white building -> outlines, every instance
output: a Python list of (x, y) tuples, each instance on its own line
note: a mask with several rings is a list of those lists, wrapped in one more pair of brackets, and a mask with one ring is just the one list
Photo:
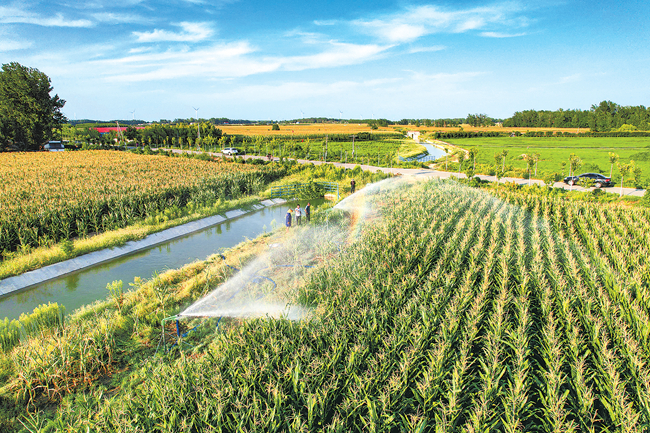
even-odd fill
[(419, 135), (420, 137), (420, 132), (418, 131), (408, 131), (407, 134), (407, 136), (419, 143), (420, 142)]

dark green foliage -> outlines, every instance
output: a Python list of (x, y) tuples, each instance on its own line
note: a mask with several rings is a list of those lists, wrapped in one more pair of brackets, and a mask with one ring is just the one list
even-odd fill
[(54, 129), (59, 127), (66, 120), (60, 110), (66, 102), (56, 95), (50, 98), (51, 87), (49, 77), (37, 69), (25, 67), (15, 62), (3, 65), (0, 74), (0, 150), (6, 150), (11, 148), (19, 150), (38, 150), (47, 140), (52, 138)]
[[(613, 131), (626, 125), (630, 125), (637, 129), (644, 131), (650, 130), (650, 110), (643, 106), (621, 106), (610, 101), (602, 101), (599, 105), (592, 105), (591, 110), (566, 110), (560, 109), (556, 111), (540, 110), (526, 110), (518, 112), (503, 122), (503, 127), (541, 127), (564, 128), (590, 128), (592, 132), (604, 132)], [(631, 135), (615, 135), (618, 136), (639, 136), (637, 132), (621, 131), (616, 134), (633, 134)]]

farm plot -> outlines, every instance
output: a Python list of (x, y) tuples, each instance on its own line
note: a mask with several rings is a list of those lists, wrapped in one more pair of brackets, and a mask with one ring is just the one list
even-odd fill
[(181, 207), (191, 201), (200, 204), (230, 197), (237, 197), (257, 191), (267, 182), (280, 176), (274, 168), (202, 161), (193, 159), (138, 155), (124, 152), (92, 151), (55, 153), (5, 153), (0, 155), (0, 251), (13, 251), (125, 226), (137, 219), (153, 214), (168, 207)]
[[(476, 157), (477, 171), (486, 172), (496, 166), (500, 169), (502, 162), (501, 158), (494, 155), (504, 151), (508, 152), (505, 162), (506, 168), (519, 175), (523, 174), (528, 165), (521, 155), (539, 154), (539, 160), (537, 166), (537, 177), (541, 178), (546, 174), (557, 173), (564, 177), (569, 175), (569, 155), (574, 154), (581, 159), (582, 164), (577, 169), (577, 173), (590, 172), (599, 172), (609, 177), (612, 167), (610, 160), (610, 152), (619, 156), (618, 162), (626, 164), (632, 160), (641, 170), (644, 176), (650, 174), (650, 138), (594, 137), (565, 138), (561, 137), (544, 138), (514, 137), (493, 138), (449, 139), (450, 143), (465, 149), (475, 148), (478, 152)], [(612, 173), (615, 182), (620, 182), (621, 177), (617, 164), (614, 163)]]
[(317, 317), (307, 322), (261, 319), (251, 320), (218, 335), (207, 351), (162, 362), (158, 359), (148, 360), (115, 397), (107, 401), (100, 394), (84, 397), (84, 406), (62, 405), (56, 417), (56, 426), (79, 426), (110, 431), (168, 431), (172, 430), (351, 431), (646, 431), (650, 425), (650, 368), (648, 364), (650, 323), (649, 210), (568, 202), (513, 193), (495, 195), (451, 183), (430, 182), (368, 197), (380, 217), (363, 226), (358, 240), (314, 273), (297, 295), (299, 301), (314, 308)]
[(237, 142), (237, 148), (248, 154), (263, 155), (271, 154), (276, 157), (283, 157), (334, 162), (362, 163), (383, 166), (397, 163), (397, 156), (410, 157), (426, 152), (426, 148), (409, 139), (384, 138), (375, 135), (372, 139), (361, 139), (354, 142), (349, 138), (344, 141), (334, 140), (327, 140), (323, 137), (313, 138), (300, 138), (294, 139), (286, 136), (270, 139), (258, 136), (256, 137), (238, 137), (242, 141)]

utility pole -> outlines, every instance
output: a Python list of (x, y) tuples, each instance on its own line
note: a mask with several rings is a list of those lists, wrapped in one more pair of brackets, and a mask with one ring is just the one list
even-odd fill
[(125, 148), (126, 150), (126, 141), (119, 125), (119, 122), (116, 121), (118, 133), (118, 137), (121, 137), (121, 139), (123, 142)]

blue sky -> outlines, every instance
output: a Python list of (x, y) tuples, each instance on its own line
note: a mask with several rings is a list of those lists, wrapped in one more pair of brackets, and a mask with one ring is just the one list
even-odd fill
[(339, 0), (324, 2), (225, 0), (156, 0), (20, 1), (6, 0), (0, 6), (0, 64), (15, 61), (40, 70), (50, 77), (56, 93), (67, 101), (63, 111), (69, 118), (132, 119), (156, 120), (193, 117), (198, 106), (200, 118), (220, 117), (281, 120), (312, 116), (355, 118), (422, 118), (465, 117), (469, 112), (504, 118), (524, 109), (587, 108), (606, 99), (622, 105), (647, 105), (650, 101), (650, 3), (644, 0), (598, 1), (575, 0), (559, 1), (377, 1)]

